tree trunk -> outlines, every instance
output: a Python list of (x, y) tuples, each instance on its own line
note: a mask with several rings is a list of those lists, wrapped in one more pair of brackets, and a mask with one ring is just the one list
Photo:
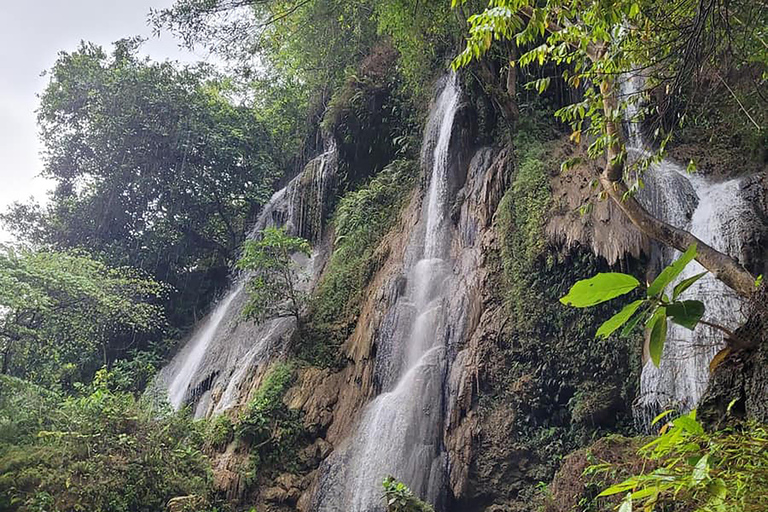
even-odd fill
[(624, 159), (620, 157), (624, 143), (624, 138), (619, 125), (613, 119), (613, 112), (618, 108), (613, 80), (606, 79), (601, 84), (600, 88), (603, 101), (603, 108), (606, 121), (606, 134), (614, 139), (606, 151), (606, 164), (599, 176), (600, 183), (608, 195), (637, 228), (652, 239), (683, 252), (693, 243), (697, 244), (696, 260), (722, 282), (744, 297), (748, 297), (755, 291), (755, 278), (733, 258), (711, 247), (687, 231), (672, 226), (650, 214), (629, 192), (623, 180)]

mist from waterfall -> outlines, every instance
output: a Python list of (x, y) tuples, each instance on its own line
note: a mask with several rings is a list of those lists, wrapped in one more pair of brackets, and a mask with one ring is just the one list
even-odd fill
[[(638, 198), (653, 215), (674, 226), (688, 231), (712, 247), (737, 259), (743, 255), (742, 237), (748, 230), (749, 220), (754, 214), (742, 191), (742, 180), (738, 178), (718, 183), (695, 173), (688, 173), (686, 169), (667, 158), (647, 169), (643, 177), (645, 188), (640, 190)], [(722, 332), (700, 324), (692, 331), (670, 322), (668, 329), (667, 338), (659, 368), (648, 360), (642, 370), (640, 396), (638, 403), (639, 424), (644, 427), (656, 413), (667, 408), (687, 411), (695, 407), (706, 390), (709, 378), (709, 365), (713, 357), (724, 345)], [(743, 319), (741, 312), (742, 302), (734, 292), (711, 274), (707, 274), (687, 290), (680, 298), (701, 300), (706, 306), (705, 319), (731, 329), (736, 328)], [(644, 143), (637, 119), (638, 110), (637, 102), (630, 102), (628, 107), (629, 135), (628, 151), (632, 159), (647, 156), (649, 152)], [(626, 99), (636, 97), (642, 91), (643, 77), (632, 76), (623, 83), (622, 92)], [(678, 251), (668, 248), (660, 248), (659, 262), (662, 268), (681, 256)], [(694, 260), (680, 275), (678, 282), (704, 271), (703, 267)]]
[(446, 456), (442, 445), (444, 405), (443, 389), (447, 370), (448, 295), (454, 275), (450, 259), (451, 232), (449, 220), (450, 190), (450, 145), (461, 94), (455, 75), (450, 75), (437, 99), (428, 120), (422, 151), (422, 164), (429, 180), (420, 220), (409, 242), (403, 269), (407, 284), (384, 320), (380, 341), (382, 348), (377, 357), (377, 374), (384, 390), (365, 409), (347, 448), (331, 460), (325, 472), (315, 509), (321, 511), (371, 512), (384, 510), (381, 483), (388, 474), (404, 482), (416, 495), (434, 504), (440, 501), (445, 489)]

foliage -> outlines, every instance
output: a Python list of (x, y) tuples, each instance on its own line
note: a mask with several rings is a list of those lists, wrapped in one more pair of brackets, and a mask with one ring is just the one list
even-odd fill
[(300, 255), (309, 257), (311, 253), (309, 242), (302, 238), (288, 235), (285, 228), (266, 227), (262, 232), (260, 240), (246, 240), (243, 247), (243, 253), (237, 265), (239, 269), (249, 272), (247, 287), (249, 299), (243, 310), (243, 315), (247, 318), (253, 318), (261, 321), (272, 316), (293, 316), (298, 320), (303, 306), (306, 301), (305, 293), (300, 288), (303, 278), (293, 255)]
[(220, 414), (208, 420), (206, 424), (204, 435), (204, 443), (206, 447), (216, 450), (223, 450), (234, 438), (234, 425), (231, 419), (225, 414)]
[(361, 59), (384, 40), (389, 40), (401, 55), (400, 67), (409, 89), (415, 97), (423, 99), (428, 90), (426, 86), (437, 70), (443, 67), (442, 60), (458, 38), (459, 25), (440, 3), (411, 0), (315, 0), (295, 1), (273, 0), (214, 0), (203, 2), (195, 0), (178, 0), (171, 8), (154, 11), (151, 17), (156, 29), (167, 28), (183, 37), (187, 45), (203, 44), (230, 60), (248, 65), (254, 54), (282, 76), (296, 77), (311, 92), (319, 92), (326, 97), (343, 79), (348, 70), (355, 68)]
[(252, 483), (262, 470), (267, 471), (271, 469), (290, 469), (295, 460), (296, 447), (304, 434), (300, 411), (289, 409), (283, 401), (284, 395), (295, 379), (295, 364), (281, 362), (273, 365), (264, 378), (254, 397), (239, 417), (234, 427), (236, 438), (248, 444), (251, 461), (245, 478)]
[[(200, 449), (200, 437), (197, 426), (189, 417), (177, 414), (160, 416), (157, 411), (129, 394), (110, 392), (108, 372), (99, 371), (92, 385), (83, 388), (81, 394), (63, 399), (18, 380), (0, 376), (0, 511), (82, 510), (109, 512), (154, 512), (163, 509), (171, 497), (193, 494), (208, 496), (211, 490), (210, 468)], [(15, 397), (23, 389), (24, 401)]]
[(55, 187), (46, 207), (17, 206), (2, 216), (5, 224), (27, 242), (60, 248), (82, 248), (116, 266), (128, 265), (145, 270), (156, 279), (170, 283), (176, 291), (168, 297), (168, 315), (173, 325), (185, 326), (197, 308), (204, 307), (220, 283), (258, 210), (270, 197), (273, 183), (280, 176), (279, 155), (264, 121), (260, 121), (248, 105), (236, 105), (234, 98), (243, 94), (229, 81), (205, 66), (179, 67), (169, 62), (155, 63), (138, 57), (138, 40), (119, 40), (110, 56), (97, 45), (83, 43), (75, 53), (62, 52), (49, 73), (49, 82), (42, 96), (38, 116), (44, 148), (43, 176), (53, 181)]
[(4, 310), (0, 318), (0, 350), (2, 354), (2, 372), (46, 385), (66, 385), (75, 382), (89, 382), (95, 370), (103, 364), (107, 364), (139, 339), (147, 339), (160, 333), (164, 325), (163, 311), (157, 303), (164, 293), (164, 287), (137, 270), (126, 268), (112, 268), (79, 252), (28, 251), (5, 248), (0, 251), (0, 309)]
[[(596, 0), (567, 0), (542, 4), (529, 0), (492, 0), (484, 11), (469, 17), (469, 36), (466, 48), (454, 61), (454, 67), (461, 67), (485, 54), (495, 41), (513, 41), (524, 51), (512, 65), (522, 67), (552, 63), (562, 66), (562, 79), (571, 88), (582, 93), (579, 100), (557, 111), (558, 118), (571, 124), (575, 142), (592, 135), (589, 153), (593, 158), (602, 155), (607, 148), (617, 145), (621, 147), (614, 159), (626, 160), (626, 149), (615, 127), (628, 109), (651, 97), (651, 91), (672, 101), (704, 69), (714, 69), (716, 74), (721, 67), (759, 65), (765, 72), (768, 57), (759, 27), (765, 26), (766, 14), (747, 1), (730, 2), (726, 16), (719, 15), (719, 0), (692, 2), (684, 0), (653, 1), (649, 0), (622, 0), (608, 3)], [(648, 89), (617, 99), (616, 78), (636, 70), (647, 78)], [(643, 169), (660, 157), (670, 136), (659, 129), (656, 134), (660, 145), (659, 153), (640, 160), (638, 168)], [(543, 76), (526, 85), (542, 94), (555, 76)], [(630, 122), (639, 122), (646, 114), (646, 109), (636, 109), (640, 112)], [(669, 108), (677, 116), (676, 121), (683, 122), (684, 115)], [(453, 0), (453, 7), (464, 4), (465, 0)], [(733, 47), (743, 50), (736, 55)]]
[[(646, 330), (649, 335), (649, 350), (651, 358), (655, 365), (659, 365), (667, 333), (667, 324), (668, 320), (692, 331), (700, 323), (705, 310), (704, 304), (697, 300), (678, 300), (681, 294), (707, 273), (700, 273), (685, 279), (675, 285), (670, 298), (666, 293), (667, 288), (696, 256), (696, 245), (692, 244), (679, 258), (664, 269), (648, 287), (646, 291), (646, 298), (634, 301), (603, 323), (598, 330), (596, 336), (606, 338), (623, 326), (622, 335), (628, 335), (644, 317)], [(578, 281), (560, 301), (564, 304), (576, 307), (587, 307), (596, 305), (626, 294), (640, 286), (640, 282), (632, 276), (624, 273), (598, 273), (594, 278)], [(714, 326), (726, 331), (723, 327)]]
[(403, 483), (389, 476), (383, 480), (384, 494), (384, 498), (386, 502), (388, 512), (434, 512), (434, 508), (415, 497), (412, 491)]
[[(654, 469), (646, 470), (604, 490), (599, 496), (607, 496), (627, 493), (619, 509), (622, 512), (637, 510), (652, 510), (674, 503), (696, 512), (757, 511), (765, 510), (768, 504), (768, 430), (764, 425), (751, 422), (736, 425), (709, 434), (696, 419), (696, 411), (672, 420), (663, 426), (658, 437), (641, 448), (638, 453)], [(654, 424), (669, 416), (670, 410), (656, 418)], [(611, 469), (604, 465), (592, 469), (597, 471)]]
[(403, 80), (397, 68), (397, 54), (389, 44), (383, 43), (372, 48), (370, 54), (363, 60), (354, 73), (348, 73), (343, 85), (335, 92), (325, 112), (321, 127), (324, 132), (333, 134), (338, 146), (341, 166), (339, 172), (346, 187), (352, 189), (359, 187), (364, 179), (376, 174), (395, 158), (410, 158), (416, 155), (421, 140), (417, 141), (420, 130), (418, 112), (407, 96)]
[(309, 320), (304, 331), (300, 353), (302, 357), (316, 364), (327, 365), (335, 361), (339, 346), (350, 333), (358, 318), (365, 289), (382, 263), (378, 248), (383, 238), (394, 226), (408, 193), (412, 189), (417, 168), (413, 162), (399, 160), (391, 164), (358, 190), (349, 192), (339, 201), (333, 220), (335, 233), (334, 250), (322, 279), (310, 304)]
[[(576, 275), (607, 270), (605, 261), (580, 248), (563, 255), (546, 244), (545, 228), (551, 203), (549, 177), (557, 168), (552, 143), (542, 142), (551, 131), (551, 121), (548, 129), (536, 123), (516, 138), (516, 173), (497, 210), (496, 217), (499, 244), (498, 261), (491, 252), (487, 265), (502, 267), (498, 280), (487, 285), (505, 303), (498, 347), (484, 353), (481, 374), (480, 414), (488, 421), (483, 442), (485, 447), (477, 463), (478, 467), (491, 468), (506, 464), (517, 452), (530, 454), (523, 477), (499, 484), (489, 473), (473, 480), (476, 495), (506, 496), (510, 499), (535, 491), (537, 482), (551, 480), (563, 456), (607, 431), (631, 431), (633, 427), (630, 408), (639, 372), (639, 342), (636, 338), (599, 340), (588, 352), (583, 347), (593, 335), (593, 326), (607, 310), (604, 304), (590, 309), (561, 308), (556, 300), (566, 292), (566, 284)], [(520, 121), (523, 126), (531, 125), (526, 113)], [(599, 400), (594, 390), (595, 381), (600, 384)], [(525, 133), (537, 133), (529, 138)]]
[(387, 0), (373, 3), (378, 23), (378, 33), (388, 35), (400, 55), (400, 65), (406, 82), (414, 97), (423, 101), (431, 91), (431, 83), (436, 71), (442, 71), (445, 66), (445, 57), (453, 50), (455, 43), (459, 38), (459, 25), (440, 2), (420, 2), (412, 0)]

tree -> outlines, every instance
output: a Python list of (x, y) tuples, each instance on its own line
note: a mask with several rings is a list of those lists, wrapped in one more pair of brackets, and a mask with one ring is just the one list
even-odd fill
[[(193, 308), (204, 303), (220, 283), (261, 206), (270, 198), (274, 182), (281, 174), (279, 152), (275, 149), (266, 121), (259, 120), (250, 106), (234, 102), (238, 89), (208, 66), (178, 67), (171, 63), (154, 63), (136, 56), (140, 41), (125, 40), (117, 42), (111, 56), (95, 45), (84, 42), (75, 53), (62, 53), (49, 73), (50, 81), (42, 96), (38, 116), (44, 148), (44, 175), (56, 184), (47, 207), (17, 205), (2, 217), (7, 226), (27, 241), (59, 249), (82, 248), (117, 266), (126, 265), (145, 269), (157, 279), (171, 283), (186, 299), (170, 296), (175, 301), (169, 316), (182, 317), (175, 324), (188, 322)], [(178, 302), (189, 304), (189, 312), (180, 312)]]
[[(720, 0), (684, 1), (620, 0), (612, 3), (595, 0), (569, 0), (550, 2), (543, 6), (531, 0), (492, 0), (486, 10), (469, 18), (469, 36), (466, 49), (453, 61), (456, 69), (482, 57), (496, 41), (512, 41), (525, 50), (511, 66), (523, 67), (550, 62), (559, 66), (564, 82), (581, 95), (581, 100), (559, 110), (556, 115), (573, 127), (572, 139), (578, 143), (583, 135), (591, 137), (588, 153), (593, 159), (604, 158), (603, 168), (597, 175), (604, 196), (610, 197), (638, 228), (653, 239), (682, 251), (692, 244), (698, 245), (697, 261), (740, 295), (749, 296), (755, 288), (753, 276), (731, 257), (712, 248), (688, 232), (669, 225), (651, 215), (632, 195), (641, 182), (628, 186), (634, 171), (642, 172), (662, 155), (671, 134), (658, 127), (659, 152), (628, 165), (626, 142), (621, 126), (627, 108), (650, 98), (650, 92), (680, 94), (684, 83), (693, 76), (691, 70), (717, 64), (724, 54), (731, 56), (734, 45), (759, 48), (739, 57), (741, 61), (764, 66), (768, 61), (759, 27), (764, 27), (768, 14), (747, 0), (730, 2), (726, 9)], [(630, 97), (622, 97), (618, 87), (620, 76), (635, 72), (646, 75), (647, 89)], [(540, 93), (548, 87), (553, 77), (542, 77), (528, 84)], [(647, 112), (640, 108), (640, 114), (631, 122), (639, 122)], [(454, 0), (454, 6), (463, 4), (465, 0)], [(681, 123), (685, 116), (678, 112)]]
[(238, 268), (249, 272), (247, 285), (249, 300), (242, 313), (247, 317), (261, 321), (272, 316), (293, 316), (299, 322), (301, 312), (306, 301), (306, 295), (300, 286), (303, 279), (293, 255), (310, 256), (311, 251), (309, 242), (303, 238), (287, 235), (285, 228), (267, 227), (259, 240), (249, 240), (245, 242), (242, 256), (238, 263)]
[(95, 371), (129, 348), (140, 348), (144, 342), (162, 333), (165, 323), (162, 308), (157, 304), (165, 291), (164, 287), (133, 268), (112, 268), (81, 253), (4, 249), (0, 251), (0, 343), (1, 373), (31, 380), (39, 384), (58, 385), (64, 381), (88, 382)]

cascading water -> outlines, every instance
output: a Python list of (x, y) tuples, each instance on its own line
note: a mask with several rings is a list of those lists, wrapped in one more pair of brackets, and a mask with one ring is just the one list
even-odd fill
[[(295, 320), (288, 318), (273, 318), (256, 325), (241, 318), (241, 312), (246, 299), (245, 288), (246, 276), (235, 275), (230, 288), (196, 330), (184, 347), (160, 373), (156, 383), (160, 393), (165, 391), (173, 408), (178, 409), (187, 404), (193, 404), (196, 418), (219, 413), (241, 402), (248, 390), (247, 385), (256, 367), (281, 354), (285, 347), (285, 342), (295, 328)], [(303, 274), (302, 286), (313, 287), (328, 254), (320, 240), (326, 213), (335, 189), (337, 152), (334, 141), (329, 138), (325, 152), (310, 162), (301, 173), (273, 195), (262, 211), (249, 237), (258, 237), (263, 229), (270, 226), (284, 226), (292, 234), (309, 238), (315, 247), (312, 257), (294, 256)]]
[[(738, 259), (743, 256), (742, 241), (755, 214), (753, 209), (742, 193), (742, 180), (738, 178), (716, 183), (696, 174), (688, 174), (685, 169), (671, 161), (666, 159), (650, 167), (644, 178), (646, 186), (637, 197), (655, 216), (676, 227), (687, 230), (704, 242), (716, 249)], [(693, 331), (671, 323), (659, 368), (649, 360), (643, 369), (638, 409), (640, 425), (646, 426), (657, 412), (671, 407), (684, 411), (694, 408), (706, 390), (709, 378), (709, 363), (723, 345), (723, 332), (701, 324)], [(741, 322), (741, 301), (733, 291), (708, 273), (684, 293), (682, 298), (702, 300), (706, 307), (705, 319), (732, 330)], [(640, 157), (648, 153), (635, 120), (637, 112), (636, 102), (631, 102), (628, 112), (630, 121), (628, 150), (631, 156)], [(635, 97), (641, 92), (642, 81), (641, 77), (631, 77), (624, 82), (623, 91), (627, 98)], [(676, 250), (660, 250), (660, 262), (664, 267), (680, 255)], [(704, 271), (697, 262), (692, 262), (678, 279), (682, 280)]]
[(385, 318), (378, 343), (381, 347), (377, 360), (377, 377), (384, 391), (367, 406), (348, 446), (327, 460), (314, 509), (320, 511), (372, 512), (383, 509), (381, 483), (386, 475), (392, 475), (406, 483), (416, 494), (432, 503), (439, 503), (444, 492), (447, 462), (442, 443), (444, 407), (444, 385), (448, 365), (446, 352), (451, 326), (457, 319), (448, 317), (448, 302), (457, 278), (453, 271), (450, 258), (451, 232), (448, 214), (451, 201), (450, 146), (460, 94), (456, 76), (452, 74), (438, 97), (428, 122), (422, 154), (422, 164), (428, 172), (429, 184), (420, 220), (411, 237), (404, 262), (405, 288)]
[(174, 409), (179, 409), (187, 396), (192, 378), (197, 371), (213, 338), (233, 301), (242, 291), (243, 287), (242, 283), (238, 283), (215, 307), (213, 311), (205, 321), (198, 331), (190, 340), (188, 353), (184, 356), (182, 364), (168, 387), (168, 399)]

